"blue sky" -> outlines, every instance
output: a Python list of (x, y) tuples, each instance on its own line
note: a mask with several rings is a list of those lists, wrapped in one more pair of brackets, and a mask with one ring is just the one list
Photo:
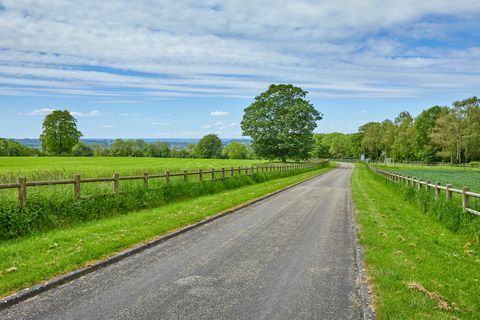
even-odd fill
[(325, 118), (318, 123), (317, 132), (355, 132), (360, 124), (394, 117), (404, 109), (416, 115), (423, 109), (436, 104), (448, 105), (455, 100), (479, 94), (480, 80), (480, 1), (423, 1), (273, 1), (195, 1), (191, 0), (163, 1), (68, 1), (0, 0), (0, 137), (39, 137), (43, 117), (54, 109), (68, 109), (77, 117), (80, 129), (86, 138), (196, 138), (213, 131), (224, 138), (241, 137), (240, 123), (244, 108), (271, 83), (292, 83), (309, 91), (308, 97)]

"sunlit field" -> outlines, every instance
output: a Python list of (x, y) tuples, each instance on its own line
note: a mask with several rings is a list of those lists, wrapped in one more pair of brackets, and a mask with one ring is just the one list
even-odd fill
[(29, 180), (40, 180), (71, 179), (73, 175), (80, 174), (82, 178), (101, 177), (110, 177), (115, 173), (122, 175), (143, 175), (144, 171), (150, 174), (162, 173), (168, 170), (172, 172), (176, 172), (186, 170), (209, 169), (213, 168), (217, 169), (252, 165), (262, 163), (262, 160), (240, 160), (218, 159), (198, 159), (176, 158), (146, 158), (124, 157), (0, 157), (0, 183), (4, 183), (15, 182), (18, 176), (24, 176)]

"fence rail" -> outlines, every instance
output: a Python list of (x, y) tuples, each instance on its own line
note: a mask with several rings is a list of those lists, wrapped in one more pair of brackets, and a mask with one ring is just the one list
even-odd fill
[(379, 169), (376, 167), (369, 165), (369, 168), (376, 173), (395, 183), (402, 183), (411, 186), (420, 190), (424, 188), (428, 191), (433, 190), (435, 194), (435, 198), (439, 199), (441, 195), (441, 190), (445, 191), (445, 196), (448, 201), (452, 201), (452, 196), (454, 193), (462, 195), (462, 207), (465, 211), (475, 215), (480, 216), (480, 212), (471, 208), (470, 207), (470, 198), (480, 198), (480, 193), (471, 192), (469, 187), (463, 187), (463, 189), (456, 189), (452, 187), (452, 184), (447, 184), (443, 186), (437, 181), (434, 185), (430, 180), (424, 181), (421, 179), (417, 179), (414, 177), (406, 176), (393, 172)]
[[(122, 176), (118, 173), (114, 173), (112, 177), (86, 178), (81, 178), (79, 174), (74, 175), (72, 180), (33, 181), (29, 181), (24, 177), (18, 177), (17, 183), (12, 183), (0, 184), (0, 189), (17, 189), (18, 202), (20, 206), (25, 207), (27, 199), (27, 188), (32, 187), (62, 185), (73, 185), (73, 192), (76, 199), (81, 199), (81, 185), (87, 183), (112, 182), (112, 189), (114, 194), (120, 192), (120, 181), (135, 180), (143, 180), (145, 189), (149, 189), (149, 181), (152, 179), (165, 179), (165, 183), (169, 183), (172, 177), (183, 177), (186, 182), (189, 176), (197, 176), (199, 182), (206, 180), (221, 180), (230, 178), (236, 175), (251, 175), (255, 173), (261, 173), (279, 171), (287, 171), (300, 169), (311, 168), (327, 163), (327, 160), (322, 162), (299, 164), (260, 165), (247, 167), (235, 167), (205, 170), (175, 172), (173, 173), (167, 171), (163, 173), (153, 174), (146, 172), (142, 175), (136, 176)], [(221, 177), (217, 179), (214, 175), (221, 172)]]

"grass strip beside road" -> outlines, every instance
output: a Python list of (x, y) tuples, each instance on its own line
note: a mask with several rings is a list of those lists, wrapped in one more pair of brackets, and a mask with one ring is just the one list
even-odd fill
[(480, 319), (480, 314), (480, 249), (469, 235), (453, 232), (431, 214), (425, 213), (417, 206), (405, 200), (401, 194), (396, 193), (395, 187), (373, 173), (365, 165), (357, 165), (352, 178), (352, 189), (357, 215), (357, 221), (360, 226), (360, 242), (363, 247), (369, 278), (374, 291), (374, 303), (378, 319)]
[(333, 169), (334, 165), (332, 164), (326, 167), (292, 176), (268, 181), (215, 194), (169, 204), (158, 208), (134, 212), (127, 214), (84, 223), (68, 229), (50, 232), (16, 240), (3, 241), (0, 245), (0, 296), (6, 296), (14, 292), (76, 269), (125, 249), (141, 243), (181, 227), (198, 222), (208, 217), (246, 202), (265, 195)]

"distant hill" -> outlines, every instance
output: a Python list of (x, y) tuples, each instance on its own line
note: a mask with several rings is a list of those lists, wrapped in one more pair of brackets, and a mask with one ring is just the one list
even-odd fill
[[(156, 139), (141, 139), (148, 143), (163, 142), (169, 143), (171, 147), (179, 148), (183, 148), (190, 144), (196, 144), (201, 139), (175, 138), (168, 139), (164, 138), (160, 138)], [(42, 147), (39, 139), (24, 138), (26, 139), (11, 139), (26, 146), (33, 148), (38, 148)], [(116, 139), (106, 139), (80, 139), (84, 142), (88, 144), (98, 144), (106, 146), (110, 146)], [(223, 144), (226, 145), (232, 142), (236, 141), (244, 143), (249, 143), (252, 141), (249, 139), (245, 139), (239, 138), (237, 139), (233, 138), (231, 139), (221, 139)], [(135, 139), (123, 139), (126, 140), (137, 140)]]

